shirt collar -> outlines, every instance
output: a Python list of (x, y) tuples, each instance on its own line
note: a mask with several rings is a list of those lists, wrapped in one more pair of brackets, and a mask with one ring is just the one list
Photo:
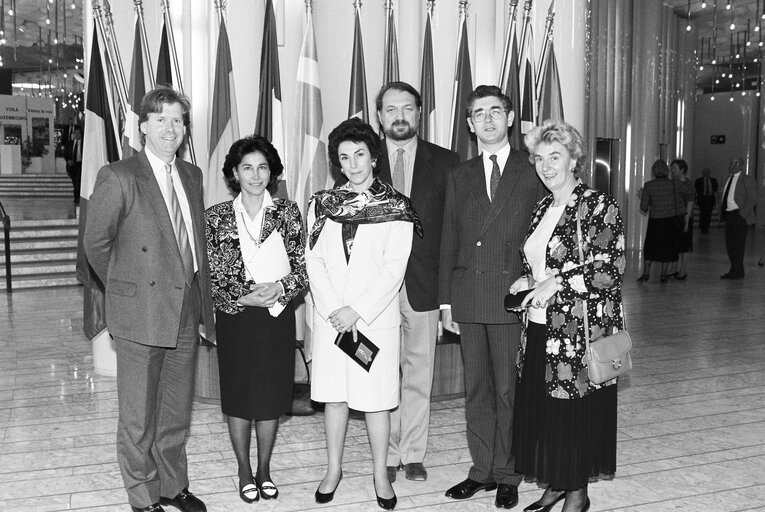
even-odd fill
[(395, 157), (396, 153), (399, 148), (404, 149), (405, 153), (411, 155), (416, 154), (417, 144), (417, 137), (415, 136), (403, 146), (400, 146), (394, 143), (387, 138), (386, 139), (386, 146), (388, 155), (391, 162), (395, 162)]
[[(151, 166), (155, 173), (157, 173), (160, 171), (165, 172), (165, 165), (167, 165), (164, 161), (152, 152), (146, 145), (144, 150), (148, 160)], [(175, 155), (169, 164), (171, 168), (175, 168)]]
[(483, 159), (484, 163), (490, 164), (490, 155), (497, 155), (497, 160), (501, 168), (503, 167), (502, 162), (506, 162), (506, 161), (509, 156), (511, 148), (509, 142), (495, 153), (491, 153), (485, 150), (483, 152)]
[[(247, 213), (243, 205), (241, 195), (241, 191), (233, 201), (232, 205), (235, 213)], [(273, 199), (268, 190), (264, 190), (263, 202), (261, 208), (261, 212), (268, 207), (274, 206)]]

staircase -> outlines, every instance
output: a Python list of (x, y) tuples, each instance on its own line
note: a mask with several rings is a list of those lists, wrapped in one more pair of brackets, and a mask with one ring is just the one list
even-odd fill
[(66, 174), (24, 175), (19, 174), (15, 175), (0, 175), (0, 198), (31, 198), (72, 197), (72, 182)]
[[(0, 198), (11, 220), (10, 241), (12, 288), (14, 292), (19, 290), (78, 285), (75, 274), (78, 228), (78, 219), (71, 218), (73, 210), (71, 180), (65, 175), (1, 175), (0, 180)], [(3, 229), (0, 221), (0, 292), (6, 291), (5, 243)]]

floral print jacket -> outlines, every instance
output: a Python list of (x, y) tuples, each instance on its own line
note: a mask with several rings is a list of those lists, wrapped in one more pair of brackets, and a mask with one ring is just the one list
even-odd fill
[[(562, 287), (547, 306), (545, 391), (547, 396), (563, 399), (578, 399), (601, 387), (614, 384), (616, 379), (597, 385), (589, 381), (586, 364), (583, 360), (585, 345), (583, 317), (583, 303), (587, 300), (591, 341), (620, 330), (624, 326), (621, 292), (622, 281), (626, 262), (624, 252), (624, 229), (620, 210), (615, 200), (607, 194), (594, 190), (579, 181), (547, 245), (546, 265), (548, 275), (558, 275), (563, 278)], [(532, 234), (553, 201), (552, 194), (537, 202), (527, 236)], [(580, 215), (583, 240), (584, 265), (580, 259), (577, 236), (577, 211)], [(526, 344), (526, 333), (524, 328), (518, 360), (518, 374), (522, 377), (523, 354)], [(531, 275), (531, 268), (522, 249), (524, 275)]]
[[(205, 212), (206, 228), (206, 243), (210, 268), (213, 302), (216, 309), (231, 314), (243, 311), (244, 307), (237, 304), (238, 299), (249, 292), (241, 250), (235, 214), (232, 200), (209, 207)], [(274, 230), (278, 230), (284, 241), (292, 272), (277, 281), (282, 284), (285, 292), (277, 301), (285, 305), (307, 286), (307, 276), (304, 255), (304, 238), (301, 215), (295, 202), (273, 197), (274, 206), (265, 208), (259, 242), (264, 241)]]

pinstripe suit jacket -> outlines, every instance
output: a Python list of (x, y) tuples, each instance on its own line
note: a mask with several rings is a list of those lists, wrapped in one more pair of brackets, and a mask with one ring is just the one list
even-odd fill
[(504, 311), (503, 299), (513, 281), (521, 274), (520, 248), (527, 231), (535, 204), (545, 193), (545, 189), (529, 161), (529, 153), (512, 149), (504, 168), (494, 201), (490, 201), (487, 194), (484, 170), (481, 156), (462, 163), (451, 174), (447, 181), (439, 276), (439, 304), (451, 304), (453, 321), (490, 324), (506, 324), (519, 323), (518, 315)]

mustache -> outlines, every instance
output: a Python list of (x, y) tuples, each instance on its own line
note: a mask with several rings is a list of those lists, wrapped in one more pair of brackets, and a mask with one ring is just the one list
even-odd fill
[(397, 120), (393, 122), (391, 126), (394, 127), (400, 126), (407, 127), (411, 127), (410, 123), (408, 121), (404, 120)]

